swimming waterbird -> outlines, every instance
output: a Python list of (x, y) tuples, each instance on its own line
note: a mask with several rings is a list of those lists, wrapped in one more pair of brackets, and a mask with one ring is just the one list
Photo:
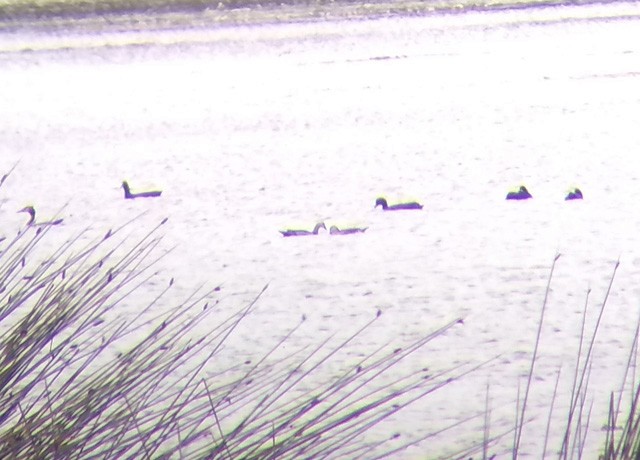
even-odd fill
[(351, 228), (346, 228), (340, 229), (336, 226), (334, 225), (330, 227), (329, 233), (332, 235), (345, 235), (359, 233), (364, 233), (367, 228), (368, 227), (360, 228), (355, 227)]
[(320, 228), (326, 229), (324, 222), (319, 222), (314, 227), (313, 231), (303, 230), (293, 230), (289, 229), (285, 230), (280, 230), (280, 232), (284, 237), (297, 236), (317, 235)]
[(400, 203), (392, 205), (388, 205), (388, 204), (385, 198), (379, 197), (381, 198), (377, 198), (376, 202), (374, 207), (381, 206), (384, 211), (407, 210), (420, 210), (424, 206), (416, 202), (412, 202)]
[(36, 212), (33, 206), (27, 206), (17, 212), (25, 212), (29, 214), (30, 218), (26, 225), (29, 226), (37, 226), (58, 225), (63, 222), (63, 219), (58, 219), (51, 221), (35, 222)]
[(130, 199), (150, 197), (159, 197), (163, 191), (151, 191), (135, 193), (131, 192), (129, 185), (127, 181), (122, 181), (122, 188), (124, 189), (125, 199)]
[(521, 185), (517, 191), (512, 191), (507, 194), (506, 199), (509, 200), (523, 200), (527, 199), (532, 198), (532, 196), (524, 185)]

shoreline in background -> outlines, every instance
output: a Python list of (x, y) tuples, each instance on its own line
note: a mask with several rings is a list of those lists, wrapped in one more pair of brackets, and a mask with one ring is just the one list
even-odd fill
[(10, 0), (0, 6), (0, 33), (24, 30), (52, 30), (101, 29), (133, 31), (143, 29), (169, 29), (178, 27), (229, 26), (327, 20), (344, 20), (406, 16), (424, 16), (434, 14), (450, 14), (474, 11), (493, 11), (515, 9), (624, 3), (618, 0), (585, 0), (575, 1), (553, 0), (521, 0), (491, 1), (471, 0), (449, 1), (444, 0), (430, 1), (405, 0), (399, 1), (336, 1), (318, 0), (314, 2), (290, 0), (283, 1), (233, 0), (161, 0), (157, 1), (145, 0), (131, 1), (113, 0), (104, 2), (45, 0), (36, 3), (31, 0)]

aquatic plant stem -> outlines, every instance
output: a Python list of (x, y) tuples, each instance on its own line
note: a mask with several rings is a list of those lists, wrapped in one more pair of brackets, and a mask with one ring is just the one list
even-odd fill
[(561, 367), (558, 370), (557, 378), (555, 384), (551, 402), (549, 411), (549, 415), (546, 428), (542, 453), (542, 459), (544, 460), (547, 448), (550, 428), (555, 400), (556, 399), (558, 386), (561, 374)]
[(552, 263), (548, 279), (538, 327), (534, 349), (523, 400), (522, 404), (521, 413), (519, 418), (520, 422), (516, 429), (515, 444), (513, 450), (513, 460), (517, 459), (521, 437), (528, 396), (530, 389), (535, 364), (542, 330), (544, 316), (546, 309), (548, 297), (550, 290), (550, 286), (556, 263), (561, 254), (557, 253), (555, 256)]
[(483, 440), (483, 460), (488, 460), (488, 449), (490, 430), (490, 385), (488, 382), (486, 386), (485, 407), (484, 427)]
[[(587, 315), (589, 298), (592, 289), (588, 288), (586, 293), (583, 311), (579, 343), (571, 391), (570, 404), (570, 408), (574, 406), (574, 402), (577, 398), (577, 387), (578, 377), (580, 373), (580, 365), (583, 349), (585, 334), (586, 319)], [(567, 427), (564, 435), (570, 434), (573, 415), (572, 411), (570, 409), (567, 419)]]
[(569, 410), (567, 425), (559, 457), (562, 458), (567, 458), (568, 454), (569, 441), (572, 421), (575, 413), (578, 396), (583, 391), (591, 358), (596, 337), (605, 309), (620, 262), (618, 259), (615, 265), (607, 288), (594, 329), (580, 375), (580, 379), (575, 387), (574, 393), (576, 396), (572, 401)]

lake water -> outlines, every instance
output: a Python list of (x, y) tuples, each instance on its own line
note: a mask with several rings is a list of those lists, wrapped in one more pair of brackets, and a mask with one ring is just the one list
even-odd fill
[[(247, 354), (259, 356), (306, 315), (306, 328), (295, 344), (314, 343), (329, 333), (348, 333), (383, 311), (382, 317), (365, 337), (364, 348), (416, 338), (460, 316), (465, 321), (414, 358), (416, 366), (440, 369), (499, 358), (411, 407), (389, 429), (407, 441), (485, 411), (485, 388), (489, 385), (493, 434), (512, 428), (518, 391), (528, 372), (551, 262), (561, 252), (551, 285), (527, 417), (533, 418), (523, 432), (522, 454), (540, 459), (548, 411), (558, 371), (562, 366), (556, 417), (547, 454), (557, 452), (579, 340), (587, 290), (591, 288), (587, 326), (592, 329), (617, 259), (620, 265), (596, 341), (589, 393), (593, 406), (586, 444), (593, 459), (602, 442), (610, 391), (619, 391), (640, 311), (639, 182), (640, 109), (640, 4), (617, 4), (365, 20), (127, 32), (101, 31), (16, 31), (0, 33), (0, 137), (0, 172), (20, 162), (5, 185), (0, 209), (1, 235), (17, 231), (26, 219), (16, 210), (33, 203), (42, 219), (63, 211), (65, 238), (89, 226), (101, 233), (145, 211), (138, 223), (143, 229), (169, 216), (162, 251), (176, 247), (160, 262), (162, 282), (175, 278), (175, 303), (202, 284), (221, 287), (222, 300), (236, 309), (270, 284), (239, 336)], [(482, 438), (480, 419), (405, 450), (401, 458), (444, 458)], [(328, 225), (369, 227), (363, 235), (283, 238), (278, 229), (311, 228), (321, 219)], [(424, 210), (386, 213), (372, 206), (379, 195), (391, 201), (416, 200), (424, 204)], [(126, 178), (134, 190), (162, 188), (162, 199), (125, 201), (119, 184)], [(535, 197), (525, 202), (505, 202), (505, 193), (523, 183)], [(506, 459), (513, 436), (507, 435), (490, 449)], [(564, 202), (568, 187), (580, 186), (584, 201)]]

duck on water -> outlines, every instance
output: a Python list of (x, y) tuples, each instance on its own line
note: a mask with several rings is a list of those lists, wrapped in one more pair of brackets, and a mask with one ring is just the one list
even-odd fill
[(568, 193), (565, 198), (565, 200), (572, 200), (583, 199), (583, 195), (580, 189), (576, 187), (573, 187)]
[(392, 205), (388, 205), (388, 204), (385, 198), (379, 197), (381, 198), (377, 198), (376, 202), (374, 207), (381, 206), (384, 211), (407, 210), (420, 210), (424, 206), (416, 202), (410, 202), (400, 203)]
[(330, 235), (346, 235), (358, 233), (364, 233), (368, 227), (360, 228), (355, 227), (351, 228), (346, 228), (340, 229), (336, 226), (334, 225), (330, 227), (329, 231)]
[(523, 200), (532, 198), (532, 196), (524, 185), (521, 185), (517, 191), (512, 191), (507, 194), (506, 199), (507, 200)]
[(124, 189), (125, 199), (145, 198), (148, 197), (159, 197), (163, 191), (149, 191), (136, 193), (132, 193), (130, 189), (129, 185), (127, 181), (122, 181), (122, 188)]
[(39, 226), (58, 225), (62, 223), (64, 219), (58, 219), (51, 221), (35, 222), (36, 212), (33, 206), (27, 206), (17, 212), (25, 212), (29, 214), (30, 218), (26, 225), (29, 226)]
[(298, 236), (317, 235), (320, 228), (327, 230), (324, 222), (317, 223), (312, 231), (306, 230), (294, 230), (290, 229), (284, 230), (280, 230), (280, 234), (281, 232), (284, 237)]

